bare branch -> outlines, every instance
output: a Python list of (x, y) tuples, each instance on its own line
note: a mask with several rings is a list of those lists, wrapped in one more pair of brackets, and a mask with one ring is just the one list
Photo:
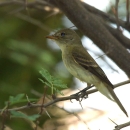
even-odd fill
[[(86, 10), (95, 15), (100, 17), (105, 20), (111, 23), (117, 24), (115, 23), (117, 23), (116, 18), (106, 13), (99, 10), (92, 6), (87, 4), (88, 3), (81, 2), (83, 6), (84, 6)], [(121, 19), (118, 18), (119, 25), (126, 29), (126, 30), (130, 31), (130, 28), (128, 24), (126, 24), (126, 22), (121, 20)]]
[[(37, 104), (29, 103), (29, 106), (28, 104), (24, 106), (16, 108), (8, 109), (5, 110), (1, 109), (0, 108), (0, 112), (8, 111), (12, 111), (13, 110), (17, 111), (30, 108), (40, 107), (44, 107), (45, 108), (51, 105), (56, 103), (57, 102), (68, 100), (76, 99), (78, 102), (80, 99), (81, 98), (85, 98), (83, 97), (87, 98), (85, 97), (89, 95), (87, 94), (91, 94), (98, 91), (97, 89), (89, 90), (91, 91), (86, 92), (87, 88), (84, 89), (77, 93), (69, 96), (65, 97), (58, 98), (58, 97), (55, 99), (45, 104)], [(129, 80), (122, 82), (115, 85), (114, 84), (114, 88), (124, 85), (130, 83), (130, 80)]]
[(49, 32), (53, 29), (51, 29), (45, 25), (41, 22), (29, 16), (19, 13), (13, 15), (15, 15), (15, 16), (30, 23), (35, 25), (48, 32)]
[(126, 19), (128, 25), (129, 23), (130, 18), (129, 14), (130, 16), (129, 11), (129, 0), (126, 0), (126, 10), (127, 16)]
[(125, 127), (130, 126), (130, 122), (126, 122), (128, 123), (121, 124), (116, 126), (114, 130), (119, 130)]
[(116, 0), (115, 3), (115, 10), (114, 14), (115, 12), (116, 21), (117, 29), (120, 30), (119, 28), (120, 26), (119, 25), (118, 12), (118, 6), (119, 0)]
[(0, 8), (1, 6), (5, 6), (16, 3), (13, 1), (7, 1), (5, 2), (0, 2)]
[(124, 36), (121, 31), (118, 31), (118, 30), (111, 27), (107, 25), (105, 25), (106, 27), (117, 40), (126, 48), (130, 49), (130, 39)]

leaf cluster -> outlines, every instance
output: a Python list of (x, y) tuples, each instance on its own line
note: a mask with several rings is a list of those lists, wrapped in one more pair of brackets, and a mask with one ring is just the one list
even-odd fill
[(44, 69), (42, 69), (39, 73), (42, 75), (43, 79), (39, 79), (40, 81), (46, 85), (46, 86), (51, 88), (51, 94), (58, 93), (62, 95), (64, 94), (59, 90), (62, 89), (66, 89), (67, 87), (67, 85), (62, 82), (63, 81), (55, 77), (50, 75), (48, 71)]

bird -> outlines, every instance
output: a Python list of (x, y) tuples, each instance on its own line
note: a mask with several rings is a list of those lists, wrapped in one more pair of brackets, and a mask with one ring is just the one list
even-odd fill
[(78, 35), (75, 31), (69, 28), (64, 28), (66, 29), (62, 29), (56, 32), (52, 35), (46, 36), (46, 38), (50, 39), (55, 41), (58, 46), (60, 47), (62, 54), (62, 59), (65, 66), (70, 73), (75, 77), (82, 81), (88, 83), (86, 84), (91, 84), (95, 86), (99, 92), (105, 96), (109, 99), (115, 102), (116, 102), (119, 107), (125, 114), (128, 118), (128, 115), (125, 109), (120, 101), (113, 90), (114, 88), (113, 84), (111, 83), (104, 72), (96, 62), (86, 50), (83, 46), (79, 36)]

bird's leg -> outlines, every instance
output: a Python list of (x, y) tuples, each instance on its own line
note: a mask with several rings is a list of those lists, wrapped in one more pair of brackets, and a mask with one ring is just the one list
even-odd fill
[(87, 90), (91, 89), (94, 85), (90, 84), (88, 84), (86, 88), (80, 91), (80, 94), (81, 102), (84, 97), (85, 99), (88, 98)]
[[(77, 99), (76, 100), (78, 100), (78, 101), (80, 100), (81, 102), (83, 98), (87, 98), (89, 96), (87, 95), (87, 90), (91, 89), (94, 85), (91, 84), (88, 84), (88, 86), (82, 90), (74, 94), (73, 95), (77, 96)], [(81, 100), (80, 99), (81, 99)]]
[(88, 90), (92, 88), (93, 87), (95, 86), (92, 84), (87, 83), (86, 91), (87, 90)]

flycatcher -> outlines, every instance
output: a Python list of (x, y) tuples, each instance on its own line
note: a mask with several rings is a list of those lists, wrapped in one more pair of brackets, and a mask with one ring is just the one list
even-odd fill
[(45, 37), (51, 39), (52, 39), (57, 43), (60, 48), (62, 52), (62, 58), (65, 65), (69, 72), (74, 76), (80, 80), (89, 84), (93, 84), (98, 90), (100, 92), (104, 95), (111, 100), (116, 102), (122, 111), (128, 116), (126, 111), (125, 109), (116, 95), (113, 90), (113, 88), (114, 88), (112, 84), (108, 79), (104, 72), (86, 50), (82, 45), (80, 38), (76, 33), (76, 32), (70, 29), (65, 29), (58, 31), (53, 35)]

